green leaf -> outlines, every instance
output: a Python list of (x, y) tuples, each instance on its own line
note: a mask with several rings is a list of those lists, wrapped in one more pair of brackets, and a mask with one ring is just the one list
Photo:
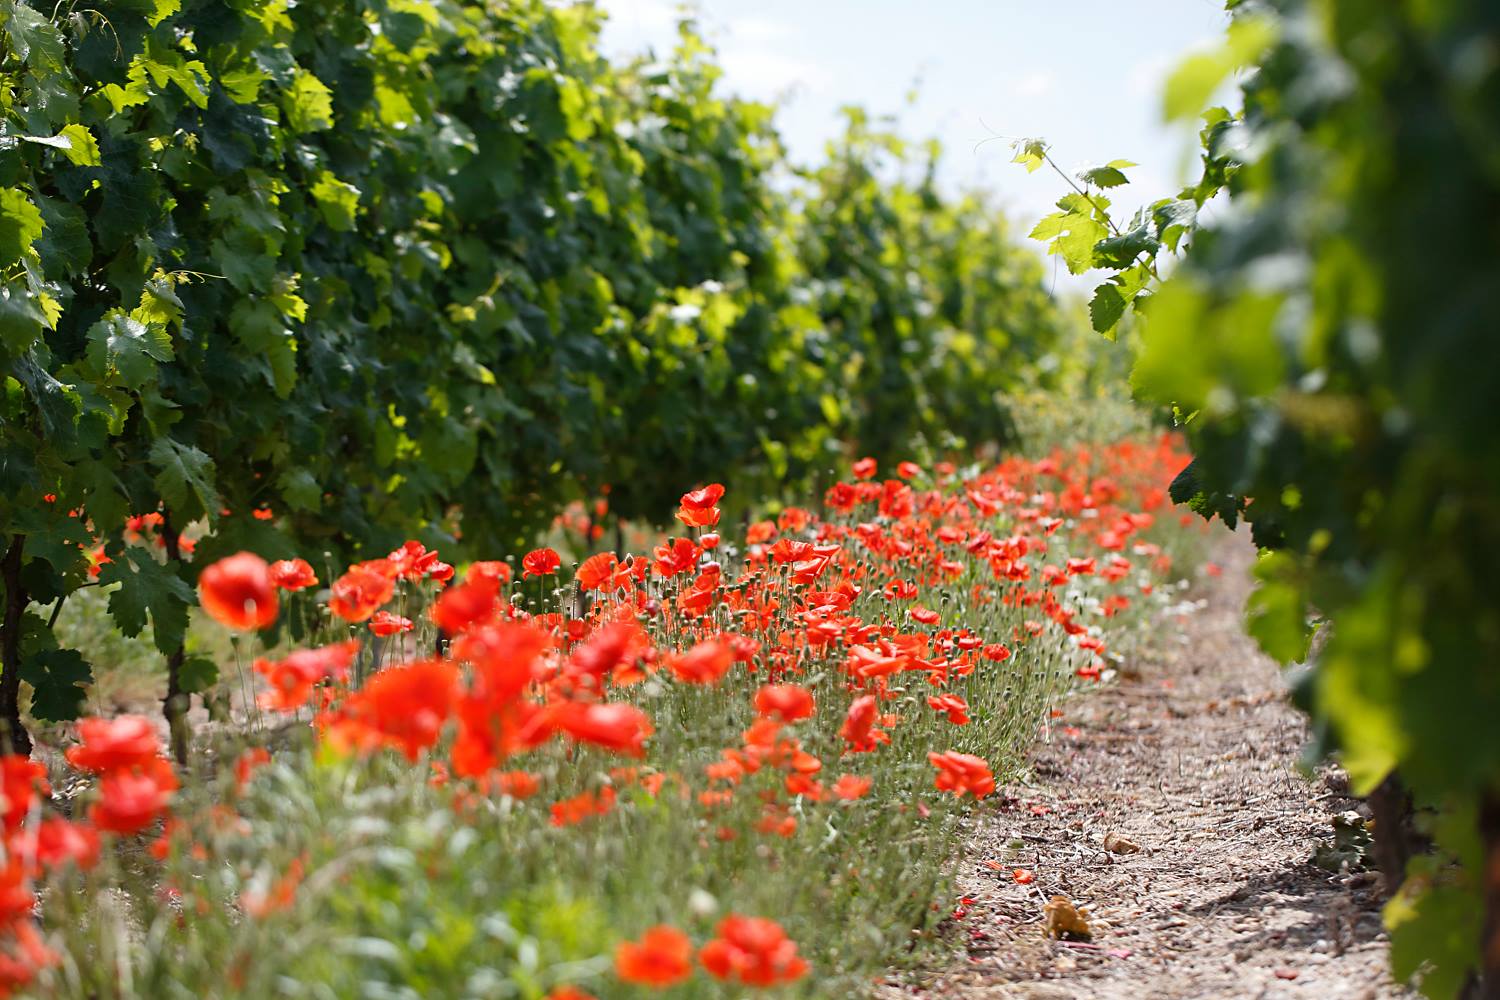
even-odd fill
[[(1084, 171), (1078, 175), (1084, 183), (1102, 188), (1108, 188), (1128, 184), (1128, 178), (1115, 164), (1109, 164)], [(1115, 161), (1123, 163), (1127, 161)]]
[(257, 99), (260, 87), (268, 78), (266, 74), (251, 64), (221, 74), (219, 81), (234, 102), (241, 104), (251, 104)]
[(56, 26), (42, 14), (18, 0), (13, 0), (4, 26), (10, 40), (10, 48), (18, 58), (43, 74), (48, 74), (63, 69), (65, 64), (65, 50), (62, 35)]
[(209, 98), (204, 88), (210, 84), (212, 79), (205, 65), (199, 60), (185, 60), (180, 52), (153, 44), (148, 40), (147, 51), (137, 65), (148, 75), (158, 89), (170, 82), (180, 90), (200, 109), (206, 109)]
[(181, 7), (181, 0), (154, 0), (153, 11), (147, 18), (148, 25), (154, 28), (161, 24), (165, 19), (177, 13)]
[(47, 324), (47, 318), (38, 297), (32, 294), (21, 282), (13, 281), (0, 286), (0, 342), (13, 357), (26, 353), (41, 336)]
[(1193, 201), (1184, 199), (1165, 199), (1152, 206), (1152, 217), (1158, 238), (1172, 251), (1176, 251), (1182, 237), (1196, 225), (1197, 206)]
[(187, 694), (200, 694), (211, 689), (219, 680), (219, 668), (214, 661), (205, 657), (194, 656), (186, 659), (181, 665), (178, 672), (179, 687)]
[(1301, 583), (1297, 560), (1293, 555), (1283, 552), (1261, 552), (1255, 567), (1255, 576), (1260, 583), (1247, 599), (1246, 608), (1247, 631), (1268, 655), (1282, 663), (1296, 663), (1306, 660), (1311, 638), (1307, 620), (1307, 599)]
[(38, 196), (37, 203), (44, 219), (45, 231), (34, 245), (50, 280), (64, 280), (86, 270), (92, 260), (93, 246), (87, 224), (87, 216), (81, 207), (63, 200)]
[(162, 499), (183, 522), (205, 515), (216, 518), (221, 504), (215, 485), (216, 470), (214, 461), (205, 453), (195, 447), (182, 444), (169, 437), (159, 437), (153, 442), (149, 452), (149, 461), (158, 469), (153, 481)]
[(1462, 996), (1472, 970), (1479, 966), (1480, 935), (1474, 930), (1484, 924), (1484, 896), (1475, 882), (1478, 872), (1468, 875), (1445, 868), (1444, 858), (1417, 856), (1408, 866), (1409, 876), (1397, 894), (1384, 906), (1384, 922), (1390, 933), (1391, 977), (1404, 983), (1418, 976), (1422, 995), (1437, 1000)]
[(31, 714), (39, 720), (49, 722), (69, 721), (79, 717), (86, 695), (86, 688), (93, 680), (91, 667), (82, 654), (72, 649), (60, 648), (36, 651), (22, 661), (20, 668), (20, 678), (32, 686)]
[(93, 534), (80, 519), (66, 516), (66, 512), (57, 510), (57, 505), (24, 509), (16, 515), (16, 530), (26, 535), (25, 551), (28, 558), (40, 558), (46, 560), (59, 574), (78, 569), (83, 556), (83, 547), (93, 543)]
[(158, 362), (171, 362), (174, 357), (171, 337), (164, 326), (149, 325), (116, 310), (93, 325), (87, 333), (89, 362), (100, 372), (117, 374), (121, 385), (134, 391), (155, 378)]
[(287, 115), (288, 125), (298, 133), (330, 129), (333, 124), (333, 110), (330, 90), (313, 73), (298, 67), (290, 86), (284, 94), (282, 104)]
[(265, 358), (268, 374), (268, 382), (278, 397), (284, 399), (289, 397), (297, 381), (296, 356), (297, 344), (294, 338), (289, 336), (274, 344), (268, 351)]
[(1201, 471), (1195, 458), (1169, 484), (1169, 496), (1174, 504), (1184, 504), (1205, 519), (1210, 519), (1217, 514), (1228, 528), (1232, 529), (1237, 525), (1242, 504), (1239, 498), (1215, 488), (1200, 478)]
[(131, 314), (132, 318), (146, 324), (159, 326), (165, 330), (174, 327), (181, 327), (184, 307), (169, 277), (159, 275), (144, 283), (138, 306)]
[(358, 188), (342, 181), (328, 171), (321, 171), (310, 191), (319, 208), (322, 216), (328, 226), (337, 231), (353, 230), (361, 192)]
[(125, 548), (117, 558), (102, 567), (99, 579), (102, 585), (120, 585), (109, 595), (108, 608), (118, 627), (128, 637), (138, 636), (145, 628), (149, 616), (155, 643), (162, 652), (170, 654), (182, 646), (188, 620), (188, 608), (196, 603), (193, 590), (178, 573), (177, 564), (159, 564), (146, 549), (132, 546)]
[(18, 136), (24, 141), (57, 149), (63, 152), (66, 158), (75, 165), (86, 166), (100, 166), (100, 155), (97, 141), (87, 127), (80, 124), (68, 124), (56, 136)]
[(1033, 138), (1024, 140), (1014, 144), (1016, 152), (1012, 162), (1022, 164), (1029, 174), (1041, 168), (1046, 161), (1047, 144), (1042, 139)]
[(32, 245), (43, 233), (45, 224), (41, 212), (22, 190), (14, 188), (2, 188), (0, 192), (0, 266), (7, 266), (16, 262), (32, 251)]
[(1154, 255), (1161, 244), (1150, 234), (1147, 226), (1143, 224), (1135, 229), (1117, 236), (1101, 240), (1094, 246), (1095, 265), (1121, 269), (1130, 267), (1142, 253)]
[(323, 490), (311, 473), (303, 467), (285, 470), (278, 478), (277, 483), (283, 497), (292, 508), (307, 511), (315, 511), (321, 508)]
[(94, 136), (86, 126), (77, 123), (67, 125), (59, 132), (59, 136), (68, 140), (68, 146), (63, 153), (72, 164), (80, 166), (97, 166), (101, 163), (99, 146)]
[(1222, 43), (1211, 51), (1194, 54), (1183, 60), (1169, 76), (1165, 86), (1163, 101), (1163, 118), (1168, 121), (1197, 117), (1218, 88), (1231, 73), (1256, 61), (1264, 50), (1275, 40), (1277, 32), (1272, 21), (1264, 17), (1241, 16), (1232, 21)]
[(241, 299), (231, 311), (230, 325), (245, 348), (256, 356), (257, 365), (269, 386), (282, 398), (287, 398), (296, 382), (296, 341), (286, 324), (286, 315), (271, 297)]
[(1126, 309), (1126, 301), (1118, 285), (1107, 282), (1098, 286), (1089, 304), (1091, 325), (1094, 330), (1111, 340), (1115, 340), (1115, 330)]

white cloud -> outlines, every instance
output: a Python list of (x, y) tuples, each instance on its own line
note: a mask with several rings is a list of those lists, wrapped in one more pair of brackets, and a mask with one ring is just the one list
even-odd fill
[(611, 0), (605, 5), (612, 23), (645, 34), (654, 34), (674, 27), (680, 15), (681, 5), (675, 0)]
[(1013, 92), (1018, 96), (1026, 98), (1039, 98), (1049, 94), (1056, 88), (1057, 80), (1053, 73), (1043, 71), (1031, 73), (1017, 81), (1012, 88)]
[(793, 35), (792, 27), (785, 23), (761, 17), (751, 16), (730, 18), (726, 25), (726, 37), (742, 43), (756, 45), (782, 41)]
[(760, 99), (774, 99), (802, 89), (821, 89), (833, 84), (833, 75), (817, 64), (771, 48), (757, 45), (741, 45), (731, 37), (725, 40), (720, 52), (720, 60), (725, 72), (726, 82), (731, 89), (747, 96)]

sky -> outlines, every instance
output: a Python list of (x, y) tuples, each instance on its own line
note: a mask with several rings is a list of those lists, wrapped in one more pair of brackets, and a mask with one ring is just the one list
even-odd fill
[[(1011, 138), (1045, 137), (1058, 164), (1071, 171), (1122, 157), (1138, 163), (1118, 204), (1130, 208), (1176, 192), (1189, 173), (1194, 137), (1185, 126), (1161, 123), (1160, 98), (1164, 78), (1187, 51), (1212, 44), (1227, 23), (1222, 0), (752, 0), (694, 0), (699, 25), (719, 51), (726, 88), (745, 97), (779, 104), (778, 126), (794, 159), (805, 164), (820, 161), (826, 141), (842, 132), (841, 105), (858, 103), (874, 114), (894, 114), (901, 134), (915, 141), (935, 137), (944, 145), (943, 183), (953, 188), (977, 185), (988, 189), (1026, 231), (1067, 190), (1062, 179), (1046, 171), (1030, 174), (1012, 162)], [(597, 0), (609, 16), (601, 44), (610, 56), (671, 51), (681, 4), (676, 0)]]

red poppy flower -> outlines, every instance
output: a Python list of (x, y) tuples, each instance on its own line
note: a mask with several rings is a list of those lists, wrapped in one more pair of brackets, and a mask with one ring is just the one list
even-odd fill
[(913, 462), (907, 461), (902, 461), (897, 468), (897, 475), (904, 480), (909, 480), (915, 478), (920, 475), (922, 471), (920, 466)]
[(692, 943), (682, 931), (667, 925), (658, 925), (646, 931), (638, 942), (624, 941), (617, 946), (615, 954), (615, 970), (620, 979), (630, 983), (658, 987), (670, 986), (689, 977), (691, 973)]
[(735, 662), (735, 651), (732, 645), (719, 639), (711, 639), (696, 644), (686, 652), (667, 657), (667, 665), (673, 675), (686, 682), (698, 684), (713, 684), (720, 680)]
[(714, 483), (683, 494), (680, 499), (680, 506), (685, 509), (698, 510), (705, 510), (715, 507), (725, 492), (724, 485)]
[(612, 581), (614, 569), (618, 559), (613, 552), (603, 552), (590, 557), (579, 566), (576, 575), (579, 586), (585, 591), (598, 589)]
[(769, 684), (761, 687), (756, 693), (754, 701), (757, 714), (789, 723), (811, 717), (815, 711), (815, 702), (813, 694), (805, 688), (794, 684)]
[(100, 836), (92, 827), (59, 818), (49, 818), (38, 824), (35, 845), (35, 860), (41, 867), (54, 868), (71, 862), (81, 870), (89, 870), (98, 863), (100, 852)]
[(40, 795), (51, 795), (46, 766), (21, 755), (11, 754), (0, 758), (0, 805), (4, 811), (4, 829), (9, 833), (19, 828), (35, 802)]
[(540, 781), (537, 776), (526, 771), (517, 770), (500, 773), (496, 777), (497, 786), (502, 793), (516, 799), (521, 800), (529, 798), (537, 793), (540, 788)]
[(368, 627), (373, 634), (384, 637), (410, 631), (415, 627), (410, 619), (384, 611), (379, 611), (370, 620)]
[(943, 753), (931, 752), (927, 756), (938, 772), (933, 783), (937, 789), (952, 792), (960, 798), (966, 793), (978, 798), (991, 794), (995, 788), (995, 781), (986, 761), (979, 757), (954, 751), (948, 751)]
[(263, 708), (286, 712), (294, 711), (307, 702), (315, 686), (325, 680), (345, 681), (349, 666), (359, 649), (359, 641), (351, 640), (314, 649), (296, 650), (278, 662), (260, 658), (255, 661), (253, 669), (267, 679), (271, 688), (260, 696), (260, 703)]
[(700, 962), (709, 973), (720, 979), (734, 979), (751, 986), (769, 986), (796, 981), (808, 972), (808, 963), (797, 954), (797, 947), (775, 920), (731, 914), (717, 927), (717, 937), (707, 943), (699, 953)]
[(941, 695), (928, 697), (927, 701), (930, 707), (939, 712), (946, 714), (950, 722), (956, 725), (965, 725), (970, 721), (968, 713), (969, 707), (963, 698), (955, 694), (947, 693)]
[(91, 808), (90, 818), (94, 826), (101, 830), (126, 835), (137, 833), (155, 821), (165, 811), (179, 783), (170, 764), (164, 758), (153, 756), (149, 761), (130, 770), (107, 772), (99, 783), (100, 800)]
[(388, 555), (386, 559), (398, 577), (409, 580), (418, 580), (429, 574), (440, 562), (438, 553), (427, 549), (421, 542), (410, 540)]
[(938, 612), (921, 606), (912, 607), (908, 612), (909, 616), (914, 620), (922, 624), (931, 625), (938, 624), (941, 617)]
[(121, 716), (113, 719), (87, 718), (80, 721), (78, 726), (81, 744), (67, 749), (65, 756), (69, 763), (78, 769), (101, 774), (147, 764), (159, 755), (161, 743), (152, 721), (139, 716)]
[(833, 784), (832, 789), (834, 795), (839, 798), (848, 801), (856, 800), (866, 795), (872, 787), (872, 780), (866, 777), (862, 777), (848, 774), (842, 776)]
[(200, 574), (198, 586), (202, 606), (215, 620), (229, 628), (240, 631), (251, 631), (266, 628), (275, 621), (278, 611), (277, 593), (267, 562), (252, 552), (240, 552), (209, 565)]
[(279, 560), (270, 564), (270, 573), (273, 584), (283, 590), (294, 592), (316, 585), (318, 581), (314, 568), (305, 560), (296, 558), (289, 560)]
[(852, 749), (863, 752), (873, 750), (878, 738), (878, 731), (873, 728), (879, 716), (879, 705), (875, 695), (864, 695), (854, 701), (850, 707), (840, 731), (841, 737), (850, 744)]
[(543, 1000), (597, 1000), (597, 998), (570, 985), (566, 985), (555, 988)]
[(552, 575), (561, 566), (561, 560), (559, 554), (551, 548), (540, 548), (527, 553), (522, 559), (523, 577)]
[(556, 707), (554, 717), (558, 727), (575, 740), (588, 743), (639, 758), (643, 753), (643, 741), (654, 732), (650, 719), (642, 710), (625, 703), (589, 704), (569, 702)]
[(253, 747), (242, 752), (235, 761), (234, 769), (236, 790), (242, 792), (248, 784), (255, 771), (269, 763), (271, 758), (268, 750), (263, 747)]
[(843, 482), (837, 482), (825, 493), (825, 503), (830, 509), (842, 512), (851, 512), (858, 502), (858, 492), (853, 485)]
[(597, 688), (603, 678), (619, 668), (632, 666), (650, 647), (650, 639), (635, 621), (620, 621), (610, 623), (597, 630), (586, 642), (574, 649), (568, 663), (567, 674), (576, 681)]
[(333, 613), (350, 622), (362, 622), (368, 619), (393, 596), (395, 584), (394, 574), (384, 572), (370, 564), (361, 564), (351, 568), (332, 585), (329, 607)]
[(870, 480), (876, 475), (878, 466), (876, 460), (872, 457), (867, 457), (857, 461), (853, 464), (852, 471), (855, 478), (861, 480)]
[(484, 577), (476, 577), (445, 591), (432, 606), (430, 616), (442, 631), (451, 635), (461, 633), (489, 619), (497, 609), (497, 581)]
[(724, 487), (718, 483), (688, 492), (681, 497), (680, 506), (675, 516), (686, 525), (696, 527), (714, 527), (719, 523), (721, 512), (716, 505), (724, 493)]
[(295, 900), (297, 890), (301, 885), (305, 872), (305, 861), (300, 856), (292, 860), (283, 874), (269, 887), (249, 890), (242, 895), (240, 902), (245, 913), (258, 920), (273, 913), (290, 908)]
[(559, 827), (575, 825), (594, 816), (607, 814), (613, 807), (616, 801), (616, 791), (610, 787), (604, 787), (596, 793), (586, 792), (553, 804), (550, 810), (550, 824)]
[(497, 560), (487, 560), (472, 562), (466, 574), (466, 580), (486, 579), (493, 582), (497, 590), (499, 586), (510, 582), (512, 578), (512, 569), (509, 563)]
[(347, 716), (377, 736), (381, 742), (399, 748), (410, 760), (415, 761), (420, 752), (436, 743), (443, 726), (453, 711), (458, 692), (458, 669), (452, 662), (437, 660), (427, 660), (386, 669), (376, 674), (344, 705)]
[(658, 575), (669, 578), (687, 572), (691, 572), (697, 565), (699, 550), (692, 540), (687, 538), (668, 539), (666, 544), (654, 549), (654, 563)]

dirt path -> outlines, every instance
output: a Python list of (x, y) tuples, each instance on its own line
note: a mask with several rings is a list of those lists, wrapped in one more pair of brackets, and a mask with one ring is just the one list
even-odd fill
[[(1252, 550), (1244, 538), (1226, 538), (1216, 555), (1224, 573), (1201, 588), (1199, 609), (1163, 623), (1163, 654), (1142, 666), (1140, 678), (1117, 683), (1069, 702), (1053, 734), (1035, 757), (1032, 782), (1005, 787), (1002, 806), (979, 819), (960, 873), (960, 887), (972, 902), (959, 926), (968, 948), (947, 968), (923, 971), (877, 988), (881, 1000), (913, 997), (1066, 999), (1073, 998), (1374, 998), (1407, 996), (1388, 983), (1378, 881), (1372, 873), (1332, 873), (1309, 863), (1318, 846), (1332, 842), (1332, 817), (1358, 805), (1342, 795), (1337, 772), (1310, 783), (1294, 769), (1306, 735), (1302, 719), (1285, 702), (1278, 670), (1241, 631), (1241, 616)], [(1057, 893), (1086, 908), (1094, 933), (1089, 943), (1056, 942), (1044, 936), (1043, 906)], [(1112, 834), (1139, 845), (1138, 853), (1110, 853), (1102, 844)], [(1029, 886), (1014, 880), (1016, 867), (1033, 873)]]

